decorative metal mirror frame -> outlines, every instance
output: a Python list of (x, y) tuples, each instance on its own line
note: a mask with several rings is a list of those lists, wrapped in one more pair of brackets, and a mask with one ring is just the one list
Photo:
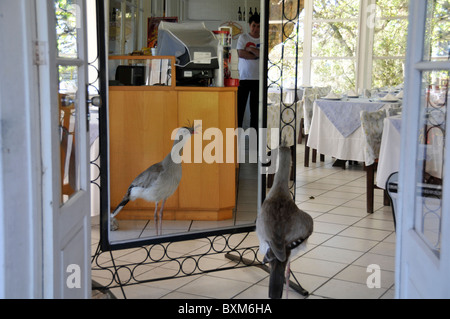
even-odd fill
[[(248, 225), (224, 228), (144, 240), (139, 240), (111, 245), (108, 240), (108, 228), (104, 225), (109, 225), (108, 166), (108, 117), (107, 64), (105, 28), (105, 8), (103, 0), (96, 0), (97, 13), (98, 71), (99, 93), (104, 105), (99, 109), (100, 168), (94, 161), (90, 164), (98, 166), (100, 173), (90, 182), (100, 188), (100, 242), (92, 258), (92, 274), (100, 272), (110, 278), (108, 283), (99, 289), (120, 287), (125, 298), (124, 286), (133, 285), (218, 271), (251, 266), (257, 266), (268, 272), (268, 269), (258, 257), (259, 246), (245, 247), (243, 244), (249, 233), (255, 231), (255, 225)], [(196, 255), (179, 255), (171, 252), (170, 248), (178, 242), (190, 240), (204, 238), (209, 241), (208, 249)], [(298, 98), (296, 93), (293, 105), (286, 105), (280, 98), (280, 139), (284, 128), (289, 127), (294, 128), (294, 135), (297, 131), (296, 124), (295, 106)], [(288, 23), (295, 23), (298, 29), (300, 0), (284, 0), (283, 5), (283, 28)], [(203, 266), (202, 261), (205, 257), (218, 254), (223, 255), (227, 258), (236, 262), (230, 266), (209, 269)], [(152, 276), (152, 271), (148, 271), (143, 275), (140, 271), (144, 266), (158, 266), (169, 263), (176, 265), (171, 276), (161, 277)], [(262, 126), (267, 127), (267, 90), (269, 85), (265, 75), (262, 84), (263, 89), (262, 96)], [(260, 1), (265, 15), (262, 20), (267, 25), (263, 27), (264, 33), (264, 39), (268, 39), (269, 0)], [(285, 2), (297, 2), (297, 15), (292, 19), (287, 19), (284, 13)], [(127, 255), (134, 262), (123, 262), (115, 259), (113, 253), (121, 249), (136, 248)], [(264, 41), (264, 55), (263, 60), (264, 70), (268, 70), (268, 41)], [(294, 111), (294, 120), (287, 123), (283, 121), (282, 114), (287, 110)], [(291, 287), (303, 295), (308, 295), (293, 275), (295, 282), (290, 283)], [(266, 187), (265, 176), (259, 175), (261, 188), (260, 199), (264, 200)], [(295, 178), (290, 192), (295, 199)], [(295, 177), (295, 164), (293, 167)], [(146, 278), (145, 274), (151, 275)], [(295, 75), (297, 79), (297, 68)], [(295, 162), (295, 151), (293, 161)]]

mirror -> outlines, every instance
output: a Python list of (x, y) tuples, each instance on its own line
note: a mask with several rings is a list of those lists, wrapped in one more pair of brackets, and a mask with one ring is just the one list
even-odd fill
[[(129, 55), (127, 48), (131, 41), (137, 43), (133, 50), (147, 45), (138, 39), (147, 37), (147, 29), (139, 31), (139, 26), (146, 25), (148, 12), (146, 1), (132, 1), (112, 0), (107, 2), (105, 23), (109, 26), (105, 41), (109, 43), (109, 52), (104, 52), (106, 59), (108, 93), (106, 106), (100, 110), (100, 117), (108, 122), (100, 124), (100, 152), (108, 156), (101, 156), (102, 181), (101, 198), (101, 244), (104, 251), (166, 242), (170, 242), (230, 233), (254, 231), (258, 205), (265, 193), (258, 163), (249, 154), (249, 150), (256, 150), (256, 138), (249, 132), (245, 134), (236, 129), (237, 117), (237, 87), (206, 87), (185, 85), (176, 81), (199, 71), (194, 69), (180, 74), (179, 61), (170, 56)], [(149, 187), (132, 187), (128, 196), (129, 185), (147, 186), (162, 172), (169, 156), (174, 163), (173, 155), (181, 155), (181, 178), (174, 191), (163, 204), (159, 201), (155, 212), (155, 203), (141, 198), (135, 199), (136, 192), (150, 194)], [(216, 30), (225, 22), (236, 19), (225, 17), (220, 21), (205, 21), (208, 30)], [(234, 21), (231, 26), (239, 33), (248, 32), (248, 23), (244, 21)], [(182, 7), (188, 6), (179, 16), (189, 20), (189, 5), (198, 7), (200, 1), (184, 1)], [(177, 134), (182, 126), (194, 126), (197, 134), (187, 135)], [(241, 0), (247, 5), (261, 12), (259, 0)], [(228, 8), (229, 3), (217, 0), (217, 5), (226, 8), (234, 18), (234, 8)], [(180, 166), (176, 165), (168, 176), (173, 179), (179, 176)], [(197, 56), (195, 64), (206, 64), (207, 56)], [(123, 206), (112, 220), (111, 215), (118, 206)], [(231, 45), (236, 46), (238, 34), (234, 34)], [(157, 218), (163, 205), (162, 223)], [(181, 152), (179, 146), (185, 142)]]

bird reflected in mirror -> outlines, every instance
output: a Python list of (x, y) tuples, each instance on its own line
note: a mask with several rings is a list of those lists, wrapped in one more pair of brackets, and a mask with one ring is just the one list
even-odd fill
[[(110, 223), (110, 230), (118, 230), (118, 224), (115, 218), (129, 201), (133, 201), (140, 198), (150, 202), (155, 202), (154, 220), (156, 229), (156, 234), (162, 235), (162, 221), (164, 206), (167, 199), (175, 192), (179, 185), (182, 176), (181, 155), (182, 149), (192, 134), (195, 134), (194, 124), (179, 128), (176, 134), (171, 151), (162, 161), (152, 165), (141, 173), (133, 180), (121, 202), (111, 214)], [(161, 202), (161, 206), (158, 217), (158, 203)]]
[(284, 140), (278, 149), (279, 155), (279, 165), (271, 188), (261, 207), (260, 213), (257, 218), (256, 225), (256, 230), (260, 243), (260, 251), (264, 256), (264, 263), (269, 262), (270, 267), (269, 292), (270, 299), (279, 299), (282, 297), (284, 284), (286, 281), (286, 298), (288, 293), (290, 272), (290, 259), (300, 252), (306, 245), (306, 241), (313, 231), (313, 219), (309, 214), (299, 209), (292, 198), (289, 189), (289, 179), (291, 163), (291, 151)]

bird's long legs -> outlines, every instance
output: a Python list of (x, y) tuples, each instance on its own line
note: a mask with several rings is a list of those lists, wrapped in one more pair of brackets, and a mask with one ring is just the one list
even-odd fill
[(158, 202), (155, 202), (154, 220), (155, 223), (156, 235), (158, 235), (158, 227), (157, 212)]
[(159, 215), (159, 235), (162, 235), (162, 220), (164, 205), (166, 200), (164, 199), (162, 202), (162, 203)]
[(286, 299), (288, 299), (288, 295), (290, 279), (290, 261), (288, 261), (286, 269), (285, 277), (286, 279)]

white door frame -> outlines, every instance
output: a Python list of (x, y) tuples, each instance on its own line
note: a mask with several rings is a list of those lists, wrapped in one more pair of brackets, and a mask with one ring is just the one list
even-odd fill
[[(450, 223), (449, 219), (450, 203), (450, 174), (450, 163), (444, 161), (445, 165), (443, 175), (444, 179), (442, 199), (441, 240), (441, 249), (438, 257), (429, 247), (415, 229), (416, 207), (416, 189), (418, 175), (416, 157), (418, 153), (419, 127), (424, 89), (422, 87), (422, 72), (434, 70), (450, 70), (450, 62), (424, 62), (424, 53), (425, 25), (427, 10), (427, 1), (421, 0), (410, 0), (410, 13), (406, 69), (404, 106), (406, 110), (403, 115), (401, 157), (399, 176), (399, 193), (397, 233), (396, 272), (396, 298), (450, 298)], [(444, 159), (450, 159), (450, 148), (447, 144)], [(450, 130), (446, 131), (446, 142), (450, 141)]]
[[(59, 111), (57, 105), (58, 80), (55, 59), (56, 50), (53, 1), (39, 0), (0, 1), (0, 67), (2, 71), (0, 79), (0, 183), (0, 298), (89, 298), (91, 293), (90, 256), (91, 256), (89, 202), (89, 172), (88, 135), (78, 136), (78, 145), (85, 150), (82, 157), (80, 191), (61, 207), (58, 119)], [(73, 259), (79, 263), (82, 272), (81, 289), (67, 292), (66, 279), (71, 273), (65, 271), (63, 261)], [(82, 106), (80, 114), (80, 131), (87, 130), (86, 108)], [(85, 99), (85, 84), (81, 88), (80, 100)], [(82, 50), (81, 57), (85, 64), (86, 51)], [(63, 249), (71, 246), (73, 253)], [(83, 216), (75, 214), (81, 209)], [(81, 207), (77, 198), (82, 199)], [(82, 38), (85, 43), (85, 31)], [(81, 72), (86, 73), (87, 66)]]
[(36, 35), (35, 2), (27, 0), (16, 0), (14, 1), (0, 1), (0, 67), (2, 71), (0, 79), (0, 143), (1, 147), (0, 156), (0, 298), (42, 298), (43, 285), (42, 278), (43, 265), (42, 256), (41, 160), (40, 147), (40, 129), (39, 94), (37, 84), (37, 67), (34, 63), (34, 42)]
[[(37, 32), (42, 51), (42, 62), (39, 66), (39, 81), (41, 120), (42, 173), (43, 245), (43, 260), (44, 264), (43, 275), (43, 298), (90, 298), (91, 294), (90, 235), (90, 188), (89, 165), (89, 142), (87, 120), (86, 94), (87, 76), (87, 49), (85, 0), (74, 1), (77, 20), (78, 58), (58, 58), (57, 53), (54, 9), (54, 1), (36, 0)], [(58, 65), (73, 65), (78, 67), (77, 97), (75, 98), (76, 112), (76, 143), (79, 167), (79, 190), (61, 205), (60, 132), (59, 125), (60, 111), (58, 107)], [(75, 285), (69, 284), (69, 280), (73, 280)]]

